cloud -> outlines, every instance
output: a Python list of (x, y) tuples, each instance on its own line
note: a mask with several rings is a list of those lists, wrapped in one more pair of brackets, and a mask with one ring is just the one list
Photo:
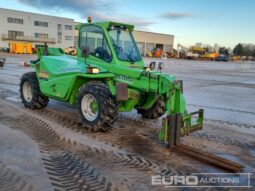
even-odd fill
[(124, 15), (116, 17), (107, 15), (104, 15), (99, 13), (99, 14), (95, 15), (97, 16), (95, 17), (101, 21), (113, 21), (118, 22), (131, 24), (142, 28), (145, 28), (153, 24), (156, 24), (154, 23), (156, 22), (152, 21), (139, 17), (132, 16), (128, 15)]
[(119, 21), (121, 22), (133, 24), (133, 25), (143, 27), (147, 27), (153, 24), (155, 24), (155, 22), (153, 21), (147, 20), (142, 18), (136, 17), (125, 17), (127, 18), (123, 18)]
[(155, 23), (151, 21), (143, 18), (128, 15), (121, 13), (117, 13), (117, 6), (123, 6), (119, 3), (116, 3), (111, 0), (60, 0), (62, 1), (56, 0), (15, 0), (21, 3), (35, 8), (41, 10), (46, 11), (51, 13), (53, 12), (57, 12), (63, 16), (65, 11), (70, 12), (77, 14), (80, 18), (86, 18), (91, 15), (94, 21), (113, 21), (118, 22), (129, 23), (134, 25), (141, 29), (145, 29), (151, 25)]
[[(16, 0), (19, 2), (26, 5), (33, 7), (37, 9), (46, 11), (51, 12), (53, 11), (62, 12), (66, 11), (78, 14), (81, 17), (94, 16), (98, 13), (103, 12), (106, 14), (108, 14), (115, 11), (115, 6), (117, 5), (110, 0), (60, 0), (62, 1), (56, 0)], [(64, 16), (64, 13), (63, 15), (60, 16)]]
[(165, 13), (160, 16), (160, 17), (171, 20), (177, 20), (187, 18), (193, 17), (196, 15), (189, 13), (184, 13), (172, 12), (170, 13)]

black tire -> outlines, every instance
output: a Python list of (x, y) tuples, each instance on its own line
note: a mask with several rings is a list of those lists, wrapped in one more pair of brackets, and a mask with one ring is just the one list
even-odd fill
[(165, 102), (163, 98), (159, 98), (151, 108), (147, 109), (137, 109), (137, 113), (142, 115), (143, 118), (150, 119), (157, 119), (163, 115), (164, 115), (165, 111)]
[[(79, 115), (80, 116), (83, 127), (87, 128), (92, 131), (97, 132), (101, 130), (101, 131), (105, 132), (111, 129), (112, 128), (112, 124), (115, 122), (118, 117), (118, 103), (115, 96), (112, 95), (108, 88), (104, 83), (100, 82), (89, 82), (81, 87), (78, 94), (77, 99), (77, 107)], [(82, 101), (86, 95), (92, 95), (95, 100), (97, 103), (98, 107), (97, 111), (96, 118), (92, 120), (88, 120), (84, 114), (83, 115), (82, 106)]]
[[(30, 72), (22, 75), (20, 83), (20, 97), (25, 107), (32, 109), (41, 109), (47, 106), (47, 105), (49, 101), (48, 97), (47, 97), (41, 93), (38, 80), (35, 72)], [(26, 96), (24, 96), (24, 92), (23, 89), (25, 88), (25, 84), (29, 84), (31, 88), (32, 93), (31, 100), (26, 99)]]

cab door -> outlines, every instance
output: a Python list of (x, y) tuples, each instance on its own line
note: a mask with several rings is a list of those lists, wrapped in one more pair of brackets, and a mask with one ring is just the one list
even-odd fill
[(81, 30), (80, 31), (80, 35), (79, 48), (82, 50), (83, 47), (89, 47), (90, 55), (86, 60), (87, 64), (97, 64), (97, 65), (105, 67), (105, 68), (110, 67), (110, 63), (112, 62), (112, 54), (109, 47), (104, 31), (101, 27), (94, 25), (90, 25), (86, 26), (83, 26)]

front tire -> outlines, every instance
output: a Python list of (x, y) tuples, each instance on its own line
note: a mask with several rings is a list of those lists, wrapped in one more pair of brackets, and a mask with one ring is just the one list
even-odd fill
[(83, 127), (87, 128), (92, 131), (96, 132), (101, 130), (105, 132), (112, 128), (112, 125), (118, 117), (118, 104), (116, 99), (111, 93), (106, 85), (100, 82), (89, 82), (81, 87), (78, 94), (77, 106), (78, 112), (82, 122)]
[(137, 109), (137, 113), (142, 115), (143, 118), (150, 119), (157, 119), (162, 116), (164, 115), (165, 111), (165, 103), (164, 99), (160, 98), (154, 103), (154, 104), (151, 108), (147, 109)]
[(38, 80), (35, 72), (30, 72), (22, 75), (20, 85), (20, 97), (25, 107), (32, 109), (41, 109), (47, 106), (47, 105), (49, 101), (48, 97), (45, 96), (41, 93)]

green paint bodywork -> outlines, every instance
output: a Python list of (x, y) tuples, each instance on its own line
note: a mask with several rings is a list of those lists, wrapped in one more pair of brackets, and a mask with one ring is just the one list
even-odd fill
[[(186, 109), (185, 100), (181, 91), (181, 84), (175, 81), (175, 77), (171, 75), (154, 71), (149, 71), (144, 67), (144, 63), (142, 59), (140, 61), (132, 63), (127, 61), (122, 61), (117, 58), (113, 45), (108, 32), (108, 26), (125, 26), (128, 31), (132, 32), (135, 26), (112, 22), (101, 22), (99, 23), (95, 23), (81, 24), (76, 26), (76, 30), (81, 30), (83, 26), (91, 26), (95, 25), (103, 29), (107, 41), (112, 55), (112, 59), (110, 63), (91, 55), (86, 60), (81, 55), (81, 49), (77, 48), (77, 57), (66, 55), (64, 54), (62, 49), (56, 48), (48, 48), (48, 55), (43, 57), (43, 49), (39, 47), (38, 54), (39, 61), (32, 65), (35, 69), (38, 77), (41, 90), (48, 97), (73, 104), (75, 104), (77, 100), (77, 94), (81, 86), (91, 81), (101, 81), (107, 85), (112, 95), (116, 96), (116, 82), (121, 82), (128, 85), (128, 100), (124, 101), (119, 101), (119, 112), (125, 112), (130, 111), (135, 108), (148, 109), (152, 107), (159, 97), (163, 97), (166, 101), (166, 114), (182, 113), (185, 124), (191, 124), (191, 116), (185, 113)], [(87, 73), (87, 63), (94, 67), (99, 68), (100, 72), (97, 74), (91, 74)], [(195, 123), (202, 123), (204, 118), (200, 118)], [(80, 47), (80, 41), (77, 46)]]

